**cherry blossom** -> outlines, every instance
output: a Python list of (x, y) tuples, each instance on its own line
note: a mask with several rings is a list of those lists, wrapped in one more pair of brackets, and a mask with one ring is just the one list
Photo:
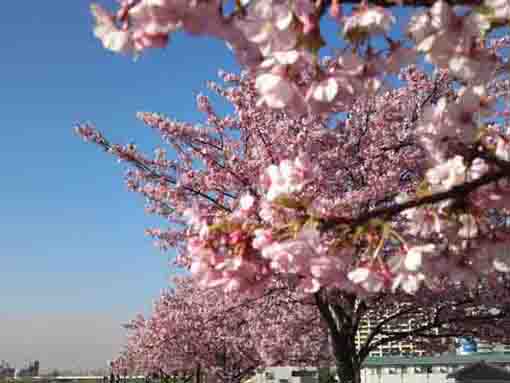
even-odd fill
[(426, 178), (430, 184), (433, 191), (442, 191), (451, 189), (452, 187), (463, 183), (466, 178), (467, 169), (461, 156), (455, 156), (454, 158), (450, 159), (445, 163), (428, 170), (426, 174)]
[(311, 176), (312, 170), (311, 165), (305, 157), (301, 156), (296, 158), (294, 161), (286, 160), (282, 161), (279, 166), (273, 165), (269, 166), (265, 171), (264, 177), (269, 187), (266, 195), (267, 201), (274, 201), (280, 197), (285, 196), (302, 191)]
[(444, 0), (437, 0), (429, 10), (415, 16), (411, 21), (407, 32), (416, 42), (418, 51), (424, 52), (427, 60), (439, 67), (448, 68), (452, 74), (464, 80), (486, 80), (495, 69), (494, 61), (491, 55), (476, 43), (483, 33), (491, 24), (481, 15), (475, 12), (471, 12), (466, 16), (458, 16)]
[(360, 6), (352, 15), (345, 19), (343, 31), (347, 37), (355, 38), (355, 36), (367, 34), (372, 34), (387, 33), (395, 22), (395, 18), (391, 13), (391, 12), (381, 7)]
[(415, 246), (409, 249), (406, 254), (404, 264), (407, 270), (412, 271), (418, 271), (421, 267), (423, 262), (423, 258), (424, 254), (429, 254), (433, 255), (437, 251), (435, 245), (431, 244), (420, 246)]
[[(443, 338), (468, 334), (492, 338), (481, 330), (503, 330), (503, 336), (510, 333), (508, 271), (510, 167), (508, 52), (510, 41), (503, 27), (508, 19), (508, 3), (496, 0), (487, 0), (482, 7), (466, 1), (453, 8), (444, 0), (431, 3), (400, 2), (412, 15), (407, 26), (394, 17), (392, 5), (363, 1), (353, 6), (335, 1), (252, 0), (226, 4), (220, 1), (122, 0), (115, 14), (94, 5), (95, 35), (108, 50), (140, 54), (148, 49), (165, 47), (176, 30), (221, 39), (231, 48), (242, 68), (241, 74), (220, 74), (226, 85), (210, 82), (208, 88), (232, 105), (232, 114), (220, 115), (205, 94), (196, 98), (204, 124), (180, 122), (156, 113), (140, 112), (137, 117), (162, 136), (166, 148), (147, 155), (134, 145), (112, 144), (90, 124), (79, 124), (75, 130), (85, 140), (103, 148), (127, 166), (126, 181), (128, 189), (145, 197), (147, 212), (163, 217), (166, 227), (146, 230), (160, 248), (176, 250), (175, 264), (192, 273), (194, 285), (208, 288), (181, 306), (187, 307), (196, 301), (227, 321), (219, 331), (230, 352), (205, 356), (199, 362), (218, 371), (233, 371), (225, 359), (241, 349), (231, 338), (255, 339), (266, 330), (257, 346), (247, 341), (257, 359), (245, 365), (310, 362), (313, 358), (304, 346), (309, 340), (314, 354), (336, 362), (339, 381), (359, 383), (362, 361), (378, 347), (398, 337), (413, 339), (428, 350), (444, 347)], [(134, 363), (148, 370), (157, 367), (170, 373), (175, 367), (187, 373), (197, 368), (191, 344), (182, 353), (166, 336), (174, 324), (162, 321), (136, 321), (133, 345), (118, 361), (123, 368)], [(355, 348), (356, 327), (367, 317), (381, 318), (366, 344)], [(336, 46), (323, 37), (323, 17), (331, 14), (344, 34)], [(249, 298), (261, 303), (236, 318), (227, 316), (231, 298), (240, 304)], [(384, 323), (412, 319), (414, 324), (409, 333), (392, 334)], [(203, 296), (221, 295), (226, 301), (214, 308)], [(315, 325), (304, 332), (285, 321), (304, 324), (303, 319)], [(175, 363), (164, 356), (171, 351), (181, 356)], [(146, 346), (160, 344), (155, 355)], [(215, 345), (214, 333), (203, 338)], [(331, 57), (324, 57), (322, 47), (328, 47)], [(289, 348), (293, 355), (279, 358)], [(242, 317), (251, 327), (236, 321)], [(193, 325), (178, 332), (193, 331)], [(291, 309), (279, 311), (280, 304)]]
[(96, 25), (94, 29), (94, 35), (99, 39), (100, 39), (104, 47), (115, 52), (126, 52), (131, 48), (131, 44), (128, 32), (117, 27), (115, 23), (113, 15), (108, 14), (103, 8), (93, 3), (91, 10), (96, 22)]
[(293, 19), (293, 15), (288, 5), (283, 1), (276, 2), (269, 0), (251, 0), (246, 9), (246, 17), (238, 21), (238, 27), (246, 37), (250, 41), (257, 44), (260, 48), (264, 56), (268, 56), (273, 52), (291, 50), (296, 46), (297, 42), (295, 34), (292, 30), (291, 26)]

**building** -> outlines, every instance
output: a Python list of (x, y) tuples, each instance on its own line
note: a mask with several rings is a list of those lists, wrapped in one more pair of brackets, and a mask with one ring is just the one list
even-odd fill
[(11, 367), (7, 361), (3, 360), (1, 361), (0, 362), (0, 379), (9, 378), (10, 378), (14, 377), (15, 373), (15, 368)]
[[(403, 340), (403, 341), (393, 342), (381, 345), (375, 350), (370, 353), (371, 356), (403, 355), (421, 356), (425, 354), (424, 350), (417, 347), (413, 342)], [(380, 323), (380, 319), (372, 318), (374, 319), (368, 318), (361, 323), (355, 339), (357, 349), (361, 348), (369, 335), (375, 328)], [(403, 321), (397, 325), (393, 326), (387, 330), (402, 331), (409, 331), (413, 329), (414, 320), (415, 322), (419, 318), (412, 318), (406, 321)], [(380, 338), (376, 336), (375, 340)]]
[[(510, 345), (498, 344), (484, 342), (479, 339), (469, 338), (457, 338), (449, 346), (455, 348), (458, 354), (470, 354), (474, 352), (486, 353), (493, 352), (510, 352)], [(380, 345), (376, 350), (370, 352), (370, 356), (376, 357), (402, 355), (405, 356), (423, 356), (428, 353), (409, 340), (403, 340)], [(380, 318), (367, 318), (361, 323), (355, 339), (356, 346), (358, 351), (371, 333), (381, 321)], [(415, 326), (416, 321), (420, 321), (420, 317), (414, 317), (407, 320), (401, 321), (400, 323), (385, 327), (386, 330), (400, 332), (411, 331)], [(379, 340), (378, 336), (373, 340)], [(445, 338), (445, 342), (449, 342)]]
[[(487, 354), (476, 353), (468, 355), (447, 354), (438, 356), (408, 357), (397, 356), (379, 357), (370, 357), (365, 361), (361, 374), (361, 383), (453, 383), (454, 373), (465, 368), (478, 364), (482, 361), (487, 364), (496, 368), (510, 371), (510, 354), (500, 353), (491, 353)], [(306, 368), (292, 367), (274, 367), (258, 371), (255, 377), (251, 378), (249, 383), (319, 383), (319, 372), (317, 368), (311, 367)]]
[(38, 376), (39, 374), (39, 368), (40, 364), (38, 360), (36, 360), (32, 362), (29, 362), (27, 367), (23, 368), (17, 372), (16, 376), (19, 377), (29, 377)]
[(491, 353), (487, 354), (477, 353), (467, 355), (447, 354), (436, 356), (429, 356), (408, 358), (402, 357), (371, 357), (365, 362), (361, 377), (362, 383), (442, 383), (451, 382), (452, 374), (469, 366), (476, 365), (482, 361), (493, 366), (510, 371), (510, 354), (498, 353)]
[(39, 375), (39, 370), (40, 364), (38, 360), (31, 362), (29, 362), (27, 367), (18, 370), (10, 365), (7, 361), (3, 360), (0, 363), (0, 379), (7, 378), (31, 377)]

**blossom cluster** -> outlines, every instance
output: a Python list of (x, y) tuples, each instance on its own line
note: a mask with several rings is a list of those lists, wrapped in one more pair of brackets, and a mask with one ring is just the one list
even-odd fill
[[(246, 71), (240, 76), (222, 73), (228, 88), (212, 83), (209, 88), (232, 103), (235, 113), (222, 117), (216, 114), (207, 96), (197, 96), (198, 109), (207, 117), (205, 127), (171, 120), (163, 115), (143, 112), (137, 116), (160, 134), (173, 149), (170, 156), (161, 148), (149, 159), (132, 146), (111, 145), (90, 125), (79, 126), (77, 132), (132, 165), (127, 175), (129, 188), (146, 196), (148, 212), (159, 214), (170, 222), (169, 229), (147, 231), (164, 248), (175, 247), (179, 252), (178, 264), (188, 267), (203, 286), (248, 291), (258, 296), (276, 276), (297, 279), (303, 290), (309, 293), (332, 287), (361, 294), (399, 290), (414, 293), (424, 286), (433, 290), (446, 284), (476, 286), (482, 278), (497, 281), (510, 270), (508, 216), (510, 163), (509, 112), (505, 105), (510, 97), (507, 77), (509, 36), (499, 37), (500, 29), (510, 18), (509, 5), (502, 1), (487, 0), (480, 6), (453, 7), (443, 0), (414, 12), (406, 26), (398, 23), (390, 3), (384, 7), (363, 1), (351, 9), (338, 1), (278, 0), (237, 1), (229, 14), (221, 1), (122, 0), (115, 15), (94, 4), (95, 34), (111, 51), (139, 53), (148, 48), (163, 47), (176, 30), (221, 38), (233, 50)], [(336, 52), (333, 57), (321, 58), (318, 53), (325, 42), (321, 35), (321, 17), (328, 15), (340, 25), (347, 48)]]
[[(303, 298), (286, 283), (274, 281), (262, 297), (248, 301), (238, 294), (226, 295), (219, 289), (202, 289), (190, 277), (173, 280), (175, 288), (163, 291), (160, 297), (154, 302), (152, 311), (147, 318), (140, 314), (126, 325), (127, 341), (121, 354), (114, 362), (113, 369), (120, 374), (169, 375), (191, 376), (201, 366), (213, 380), (239, 383), (251, 376), (256, 368), (265, 365), (288, 363), (294, 365), (304, 363), (315, 363), (319, 360), (326, 360), (329, 354), (320, 347), (325, 334), (318, 315), (311, 307), (304, 305), (297, 307), (293, 304)], [(280, 340), (276, 347), (274, 339)], [(306, 352), (301, 351), (306, 343)]]
[[(325, 2), (274, 0), (253, 0), (235, 3), (233, 12), (226, 12), (221, 1), (196, 0), (189, 2), (177, 0), (122, 0), (115, 15), (95, 3), (91, 8), (97, 24), (94, 32), (106, 48), (118, 52), (131, 52), (138, 54), (148, 48), (164, 47), (176, 31), (183, 30), (194, 35), (208, 35), (224, 40), (234, 52), (242, 65), (255, 73), (260, 102), (272, 108), (285, 108), (299, 113), (331, 111), (348, 107), (353, 98), (377, 92), (386, 74), (394, 73), (408, 64), (419, 62), (421, 55), (438, 68), (447, 70), (460, 81), (485, 82), (491, 79), (503, 63), (500, 56), (485, 44), (484, 37), (509, 19), (509, 8), (505, 1), (485, 1), (484, 6), (458, 11), (443, 0), (437, 0), (430, 8), (412, 15), (407, 26), (398, 25), (390, 7), (375, 6), (364, 0), (349, 13), (337, 0), (329, 5), (331, 15), (339, 24), (346, 42), (353, 47), (352, 53), (341, 53), (336, 57), (337, 65), (326, 70), (317, 65), (318, 51), (325, 43), (321, 33), (320, 20), (327, 6)], [(394, 41), (390, 36), (395, 29), (405, 33), (413, 45), (405, 41)], [(382, 45), (374, 41), (381, 36), (386, 38), (388, 46), (376, 51), (371, 46)], [(303, 82), (303, 72), (307, 73), (311, 81)]]

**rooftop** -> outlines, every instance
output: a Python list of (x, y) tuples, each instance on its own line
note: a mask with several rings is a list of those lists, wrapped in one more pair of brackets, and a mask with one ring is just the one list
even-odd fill
[(378, 367), (405, 366), (433, 366), (456, 365), (463, 365), (472, 364), (483, 361), (493, 364), (510, 364), (510, 353), (474, 353), (470, 355), (463, 355), (447, 354), (436, 356), (425, 356), (421, 357), (415, 356), (411, 357), (401, 356), (368, 357), (362, 365), (369, 368)]
[(499, 381), (506, 382), (510, 381), (510, 372), (492, 365), (487, 364), (484, 360), (481, 361), (468, 366), (448, 375), (448, 378), (454, 378), (457, 382), (467, 381), (471, 382), (482, 381)]

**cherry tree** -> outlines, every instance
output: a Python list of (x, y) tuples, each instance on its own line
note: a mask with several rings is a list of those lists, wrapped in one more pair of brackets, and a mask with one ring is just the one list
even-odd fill
[[(116, 361), (118, 371), (128, 370), (132, 373), (156, 374), (161, 376), (200, 377), (205, 373), (209, 381), (238, 383), (254, 374), (256, 368), (267, 365), (290, 364), (294, 365), (313, 364), (329, 358), (328, 349), (321, 346), (325, 338), (325, 327), (320, 325), (320, 316), (313, 306), (302, 302), (296, 292), (292, 293), (281, 283), (276, 283), (257, 299), (245, 299), (239, 294), (224, 295), (220, 289), (202, 289), (189, 278), (175, 280), (176, 288), (163, 294), (154, 305), (153, 311), (148, 319), (139, 316), (127, 325), (128, 340), (124, 350)], [(306, 352), (302, 351), (304, 343), (308, 346)], [(279, 340), (278, 346), (274, 345), (274, 338)]]
[[(91, 8), (96, 21), (94, 32), (107, 49), (138, 55), (148, 48), (164, 47), (176, 30), (224, 39), (244, 69), (241, 75), (222, 74), (226, 86), (210, 83), (210, 88), (233, 105), (235, 113), (223, 117), (216, 113), (208, 97), (200, 94), (196, 101), (207, 122), (204, 126), (175, 121), (160, 114), (141, 111), (137, 116), (160, 134), (171, 150), (158, 149), (152, 157), (140, 153), (134, 145), (113, 145), (89, 123), (77, 126), (78, 133), (126, 162), (128, 188), (147, 197), (147, 210), (168, 220), (167, 228), (147, 230), (163, 249), (177, 248), (179, 265), (187, 267), (202, 286), (259, 298), (278, 279), (309, 296), (327, 327), (332, 354), (341, 381), (358, 382), (360, 365), (370, 352), (383, 343), (406, 339), (438, 348), (445, 337), (471, 334), (486, 338), (504, 336), (509, 314), (508, 274), (510, 270), (508, 201), (510, 165), (508, 50), (510, 39), (504, 26), (510, 19), (510, 5), (507, 0), (460, 1), (453, 5), (446, 1), (361, 1), (253, 0), (236, 2), (231, 6), (220, 1), (122, 0), (115, 15), (96, 4)], [(331, 16), (342, 30), (345, 49), (337, 50), (333, 57), (321, 57), (321, 19)], [(356, 346), (354, 337), (362, 321), (374, 316), (379, 322), (364, 345)], [(389, 325), (415, 318), (411, 330), (396, 331)], [(395, 9), (413, 14), (407, 24), (398, 24)]]

